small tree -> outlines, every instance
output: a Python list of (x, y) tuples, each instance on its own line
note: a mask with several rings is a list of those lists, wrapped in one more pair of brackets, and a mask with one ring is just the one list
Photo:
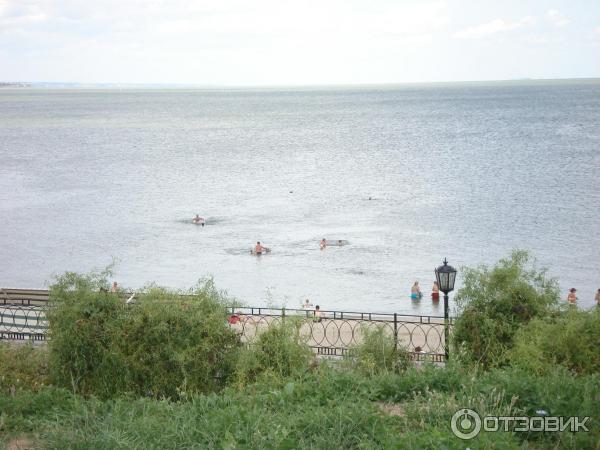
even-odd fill
[(507, 358), (506, 351), (512, 348), (515, 333), (532, 319), (546, 316), (558, 306), (559, 292), (557, 280), (546, 278), (546, 270), (535, 268), (535, 262), (526, 251), (515, 250), (507, 259), (502, 259), (491, 269), (485, 266), (475, 269), (463, 268), (464, 284), (455, 297), (459, 313), (453, 332), (453, 344), (461, 361), (479, 364), (485, 368), (505, 364)]

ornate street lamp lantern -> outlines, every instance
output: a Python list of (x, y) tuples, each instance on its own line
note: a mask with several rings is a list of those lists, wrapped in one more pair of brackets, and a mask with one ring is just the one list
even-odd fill
[(454, 289), (455, 280), (457, 271), (453, 267), (448, 265), (446, 258), (445, 258), (442, 265), (435, 269), (436, 278), (439, 288), (444, 294), (444, 327), (445, 355), (446, 362), (448, 361), (449, 353), (449, 320), (448, 297), (448, 293)]

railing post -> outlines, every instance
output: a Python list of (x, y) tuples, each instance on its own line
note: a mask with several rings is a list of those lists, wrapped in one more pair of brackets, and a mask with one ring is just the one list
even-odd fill
[(282, 307), (282, 322), (286, 321), (285, 320), (285, 307)]
[(445, 356), (445, 360), (447, 364), (449, 357), (449, 318), (448, 299), (448, 295), (446, 291), (444, 294), (444, 326)]
[(398, 338), (398, 328), (397, 313), (394, 313), (394, 348), (395, 352), (397, 350)]

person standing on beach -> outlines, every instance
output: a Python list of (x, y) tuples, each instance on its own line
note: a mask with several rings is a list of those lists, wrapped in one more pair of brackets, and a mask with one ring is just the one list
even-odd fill
[(575, 304), (577, 300), (576, 291), (576, 289), (575, 288), (571, 288), (569, 293), (567, 297), (567, 300), (569, 304)]
[(322, 313), (320, 310), (320, 306), (318, 305), (315, 306), (314, 315), (314, 321), (317, 322), (321, 322), (322, 320)]
[(324, 250), (326, 248), (327, 244), (326, 240), (324, 237), (320, 242), (320, 250)]
[(112, 293), (116, 293), (118, 290), (118, 285), (116, 281), (114, 281), (112, 285), (111, 290)]

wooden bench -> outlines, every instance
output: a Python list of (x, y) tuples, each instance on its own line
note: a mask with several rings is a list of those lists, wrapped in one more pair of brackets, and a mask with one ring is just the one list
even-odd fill
[(49, 298), (49, 290), (33, 289), (22, 289), (0, 288), (0, 305), (12, 305), (35, 306), (43, 306), (47, 305)]

